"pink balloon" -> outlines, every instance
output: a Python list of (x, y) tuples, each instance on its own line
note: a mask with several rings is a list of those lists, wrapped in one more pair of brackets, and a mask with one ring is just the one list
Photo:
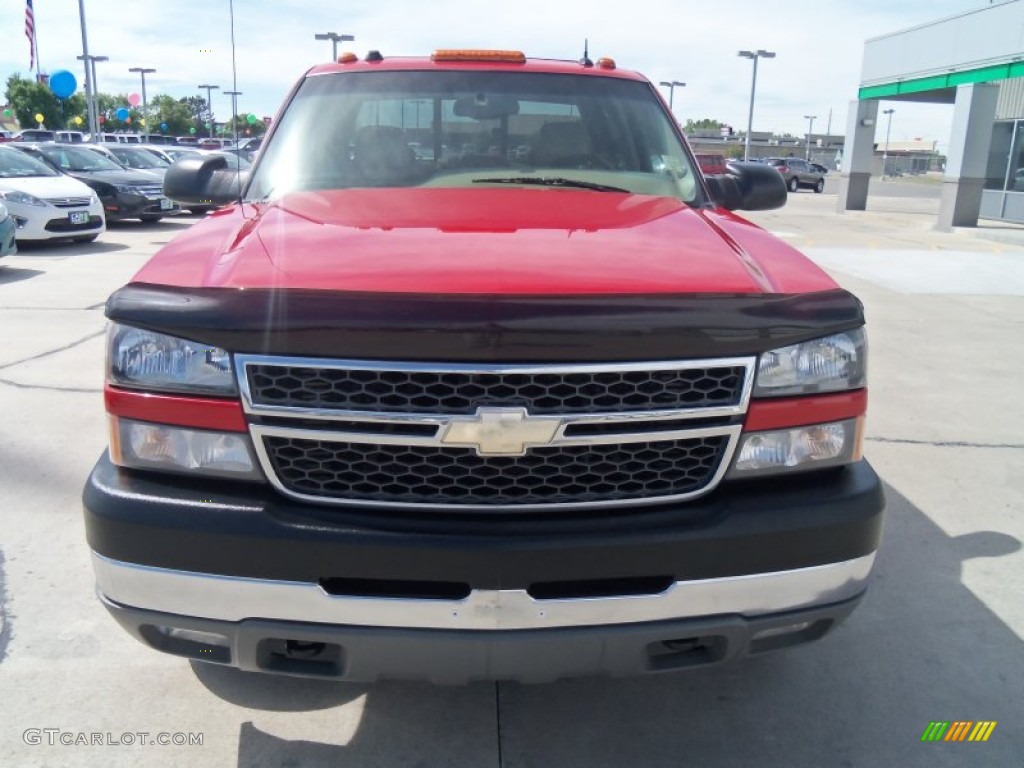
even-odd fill
[(137, 93), (132, 93), (128, 95), (127, 99), (130, 105), (134, 107), (138, 106), (141, 101), (141, 96)]

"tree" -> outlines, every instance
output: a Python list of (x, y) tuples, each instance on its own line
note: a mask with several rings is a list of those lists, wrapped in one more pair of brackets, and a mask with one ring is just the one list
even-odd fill
[[(187, 135), (191, 127), (196, 127), (196, 121), (192, 110), (185, 99), (177, 99), (168, 95), (156, 95), (150, 103), (150, 131), (175, 135)], [(166, 132), (160, 127), (165, 124), (168, 126)]]
[(201, 96), (191, 96), (180, 99), (188, 108), (192, 116), (194, 123), (197, 127), (203, 127), (213, 120), (213, 114), (207, 99)]
[(227, 136), (234, 136), (236, 126), (239, 138), (250, 138), (263, 135), (266, 131), (266, 126), (262, 120), (257, 120), (255, 123), (249, 124), (247, 114), (241, 114), (234, 117), (225, 124), (222, 133)]
[(17, 72), (8, 78), (5, 96), (21, 127), (34, 127), (38, 124), (34, 115), (41, 114), (44, 118), (43, 123), (47, 128), (53, 130), (66, 128), (73, 117), (85, 114), (85, 99), (81, 93), (76, 93), (64, 100), (58, 99), (52, 92), (48, 86), (22, 77)]
[(726, 125), (719, 121), (707, 118), (697, 120), (688, 119), (684, 127), (684, 132), (689, 133), (693, 133), (699, 130), (719, 130)]

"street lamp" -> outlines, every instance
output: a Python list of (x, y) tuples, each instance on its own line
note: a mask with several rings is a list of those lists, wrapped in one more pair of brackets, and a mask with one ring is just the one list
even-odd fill
[(89, 128), (91, 141), (95, 142), (97, 133), (95, 104), (94, 97), (96, 93), (90, 68), (90, 59), (87, 34), (84, 0), (78, 0), (83, 51), (83, 56), (76, 57), (84, 62), (85, 74), (85, 91)]
[(892, 116), (895, 110), (891, 108), (883, 111), (883, 114), (887, 115), (888, 119), (886, 137), (883, 153), (882, 179), (884, 179), (886, 175), (887, 158), (890, 135), (891, 128)]
[(201, 89), (206, 89), (208, 94), (207, 101), (208, 107), (210, 114), (210, 138), (213, 138), (214, 134), (214, 115), (212, 105), (212, 90), (219, 89), (219, 85), (200, 84), (197, 87)]
[(687, 83), (678, 81), (661, 81), (659, 84), (664, 87), (669, 88), (670, 96), (670, 112), (673, 108), (674, 87), (685, 87)]
[(146, 74), (150, 73), (154, 73), (158, 70), (152, 68), (134, 67), (129, 69), (129, 72), (136, 72), (141, 74), (141, 83), (143, 106), (143, 117), (144, 139), (148, 144), (149, 136), (149, 127), (148, 106), (146, 88)]
[(75, 58), (84, 62), (88, 81), (87, 100), (90, 89), (92, 96), (91, 103), (87, 104), (87, 110), (91, 113), (89, 114), (90, 124), (90, 130), (92, 141), (96, 142), (96, 136), (99, 132), (99, 118), (95, 98), (98, 93), (96, 81), (96, 62), (102, 62), (109, 61), (109, 57), (105, 56), (83, 55)]
[(320, 40), (330, 40), (332, 43), (332, 61), (337, 62), (338, 58), (337, 47), (338, 42), (354, 41), (354, 36), (332, 32), (315, 34), (315, 39)]
[(758, 62), (758, 58), (773, 58), (777, 55), (774, 52), (759, 49), (756, 51), (743, 50), (738, 52), (739, 56), (751, 59), (753, 62), (753, 74), (748, 119), (747, 133), (745, 138), (744, 161), (749, 160), (749, 155), (756, 85)]
[(237, 97), (243, 95), (242, 92), (236, 91), (223, 91), (224, 94), (231, 96), (232, 102), (232, 117), (231, 119), (233, 128), (232, 133), (237, 138)]
[(809, 126), (806, 143), (806, 154), (805, 158), (809, 163), (810, 157), (810, 147), (811, 135), (813, 131), (813, 123), (817, 116), (811, 115), (805, 115), (803, 118), (809, 120)]

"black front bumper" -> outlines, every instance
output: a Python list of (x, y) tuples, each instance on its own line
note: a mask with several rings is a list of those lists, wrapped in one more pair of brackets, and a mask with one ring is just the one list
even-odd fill
[(217, 481), (201, 482), (180, 476), (151, 474), (118, 469), (103, 455), (91, 474), (83, 494), (88, 542), (95, 553), (111, 560), (180, 571), (310, 583), (331, 579), (464, 585), (470, 589), (527, 589), (540, 583), (565, 584), (595, 580), (664, 578), (684, 581), (783, 571), (847, 561), (869, 555), (878, 549), (885, 503), (880, 480), (865, 460), (846, 468), (781, 479), (727, 483), (705, 498), (663, 506), (571, 515), (446, 515), (398, 510), (372, 511), (310, 505), (281, 497), (268, 486)]
[(142, 216), (174, 216), (181, 212), (180, 204), (172, 203), (172, 208), (162, 208), (161, 198), (149, 198), (139, 195), (124, 193), (119, 193), (114, 196), (101, 198), (107, 221), (138, 218)]
[[(300, 623), (254, 619), (232, 622), (165, 614), (104, 602), (113, 617), (127, 631), (150, 648), (195, 660), (232, 666), (247, 671), (368, 683), (383, 679), (424, 680), (441, 684), (463, 684), (479, 680), (512, 680), (525, 683), (545, 683), (563, 678), (602, 675), (620, 677), (679, 671), (735, 661), (744, 657), (804, 644), (821, 638), (844, 620), (862, 600), (862, 594), (842, 602), (754, 617), (726, 614), (707, 617), (617, 625), (567, 627), (552, 629), (486, 632), (430, 629), (404, 629)], [(198, 640), (167, 634), (169, 628), (204, 633)]]

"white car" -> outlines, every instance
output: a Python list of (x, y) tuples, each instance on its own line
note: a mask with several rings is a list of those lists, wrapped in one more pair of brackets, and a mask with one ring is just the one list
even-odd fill
[(54, 170), (43, 163), (17, 150), (0, 146), (0, 202), (7, 208), (16, 225), (15, 235), (18, 242), (69, 238), (77, 242), (88, 242), (96, 239), (105, 229), (105, 219), (101, 203), (93, 190), (82, 182)]

